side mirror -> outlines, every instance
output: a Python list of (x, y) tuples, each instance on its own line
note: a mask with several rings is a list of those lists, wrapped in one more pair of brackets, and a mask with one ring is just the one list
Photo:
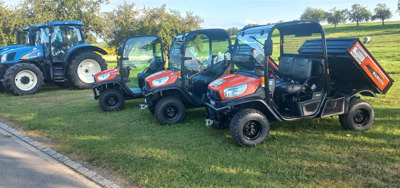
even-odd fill
[(265, 56), (270, 56), (272, 55), (273, 47), (273, 43), (272, 39), (268, 38), (270, 39), (265, 40), (264, 46), (264, 50)]

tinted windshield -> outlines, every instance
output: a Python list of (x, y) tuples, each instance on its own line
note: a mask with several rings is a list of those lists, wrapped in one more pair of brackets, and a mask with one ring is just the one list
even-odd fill
[(236, 69), (247, 71), (254, 71), (256, 66), (264, 64), (265, 57), (263, 48), (264, 42), (268, 37), (268, 34), (264, 33), (256, 32), (258, 33), (249, 33), (239, 34), (236, 40), (233, 51), (232, 58)]
[(157, 37), (151, 36), (143, 37), (131, 38), (126, 41), (124, 46), (123, 57), (122, 66), (125, 67), (143, 68), (149, 66), (153, 62), (158, 61), (162, 61), (162, 54), (161, 41)]

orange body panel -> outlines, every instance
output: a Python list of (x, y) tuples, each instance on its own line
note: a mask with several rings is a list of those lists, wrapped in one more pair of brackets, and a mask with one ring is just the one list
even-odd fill
[[(235, 99), (251, 94), (253, 94), (261, 84), (261, 79), (259, 78), (243, 76), (243, 75), (233, 73), (220, 77), (219, 79), (215, 80), (209, 84), (209, 89), (211, 89), (219, 92), (220, 96), (221, 96), (222, 100), (231, 99)], [(246, 90), (243, 94), (233, 98), (226, 98), (224, 95), (223, 91), (227, 88), (242, 85), (247, 83), (247, 88)]]
[[(151, 88), (156, 88), (165, 86), (173, 83), (177, 80), (179, 76), (179, 72), (177, 71), (164, 70), (157, 72), (150, 75), (144, 80), (149, 83)], [(167, 82), (163, 85), (157, 86), (159, 87), (154, 87), (152, 83), (154, 80), (168, 76), (169, 78)]]

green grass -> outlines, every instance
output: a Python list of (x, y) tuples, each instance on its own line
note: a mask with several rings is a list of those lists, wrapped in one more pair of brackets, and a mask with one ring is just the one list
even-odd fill
[[(343, 130), (337, 117), (272, 124), (270, 138), (263, 144), (250, 148), (237, 147), (233, 142), (228, 130), (220, 131), (204, 126), (205, 109), (188, 110), (184, 123), (170, 126), (160, 126), (153, 115), (146, 110), (140, 110), (139, 104), (143, 103), (143, 99), (126, 101), (124, 110), (113, 112), (102, 112), (98, 105), (98, 101), (89, 100), (90, 90), (63, 90), (48, 86), (35, 95), (18, 97), (7, 94), (0, 94), (0, 117), (16, 123), (26, 130), (38, 132), (44, 136), (52, 139), (58, 144), (54, 149), (69, 156), (76, 156), (95, 165), (112, 169), (113, 173), (129, 178), (132, 184), (147, 187), (269, 187), (400, 187), (400, 99), (397, 95), (400, 91), (397, 81), (386, 95), (379, 95), (380, 99), (366, 98), (375, 108), (376, 116), (373, 128), (365, 132), (356, 132)], [(339, 25), (336, 29), (331, 26), (326, 27), (327, 37), (358, 37), (371, 36), (374, 43), (365, 45), (394, 80), (400, 80), (399, 56), (400, 42), (400, 22), (386, 22), (384, 27), (377, 23), (363, 24), (358, 28), (352, 25)]]

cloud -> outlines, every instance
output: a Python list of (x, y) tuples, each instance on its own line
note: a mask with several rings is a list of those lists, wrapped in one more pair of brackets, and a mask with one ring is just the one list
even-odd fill
[(248, 25), (249, 24), (255, 24), (257, 23), (249, 19), (246, 19), (244, 22), (244, 24)]

